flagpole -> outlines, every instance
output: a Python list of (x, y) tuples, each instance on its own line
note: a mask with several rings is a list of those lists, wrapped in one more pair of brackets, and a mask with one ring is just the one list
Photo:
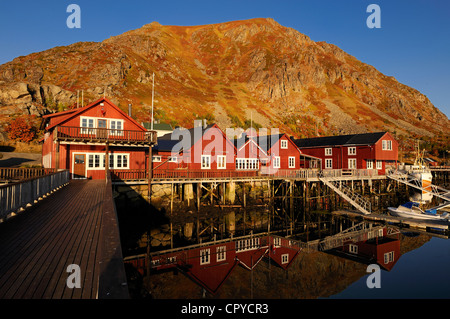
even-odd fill
[(153, 130), (153, 121), (154, 123), (153, 113), (154, 97), (154, 74), (153, 72), (153, 77), (152, 92), (152, 103), (151, 118), (151, 130)]

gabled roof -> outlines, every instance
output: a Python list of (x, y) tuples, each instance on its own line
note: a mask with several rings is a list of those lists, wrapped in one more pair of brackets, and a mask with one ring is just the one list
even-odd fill
[[(201, 126), (188, 129), (175, 129), (172, 133), (168, 133), (158, 138), (158, 145), (153, 148), (154, 150), (165, 151), (171, 151), (178, 152), (182, 150), (183, 142), (182, 144), (183, 139), (171, 139), (175, 135), (185, 136), (186, 134), (190, 139), (190, 147), (194, 146), (196, 142), (206, 134), (209, 130), (214, 128), (219, 130), (223, 137), (232, 145), (236, 148), (230, 140), (226, 136), (222, 130), (215, 124), (211, 124), (205, 127)], [(176, 149), (173, 148), (177, 145)]]
[(348, 135), (332, 136), (311, 138), (301, 139), (294, 139), (293, 142), (300, 148), (317, 147), (336, 146), (340, 146), (365, 145), (374, 144), (380, 140), (387, 132), (377, 132), (375, 133), (352, 134)]
[(66, 114), (67, 112), (67, 115), (63, 117), (51, 125), (46, 128), (46, 130), (49, 130), (53, 128), (58, 125), (62, 124), (68, 120), (73, 118), (77, 116), (87, 110), (98, 105), (98, 104), (102, 102), (106, 102), (112, 106), (128, 120), (136, 125), (140, 128), (145, 131), (145, 128), (143, 127), (137, 122), (108, 99), (103, 97), (91, 103), (84, 107), (78, 109), (74, 109), (75, 112), (70, 112), (74, 110), (72, 110), (61, 112), (55, 113), (51, 115), (53, 116), (57, 116), (61, 114), (62, 113)]

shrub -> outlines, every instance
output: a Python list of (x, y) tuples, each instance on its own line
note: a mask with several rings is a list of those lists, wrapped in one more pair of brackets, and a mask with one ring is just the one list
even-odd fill
[(18, 117), (12, 121), (4, 130), (8, 133), (8, 138), (12, 140), (24, 142), (29, 143), (36, 135), (36, 130), (30, 122), (23, 117)]

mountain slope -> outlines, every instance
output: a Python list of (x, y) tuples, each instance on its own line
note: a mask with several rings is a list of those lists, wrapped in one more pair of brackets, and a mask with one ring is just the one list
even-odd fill
[(185, 27), (179, 26), (163, 26), (155, 22), (98, 43), (88, 42), (78, 43), (20, 57), (0, 66), (0, 106), (8, 115), (28, 109), (36, 112), (73, 106), (77, 100), (77, 90), (83, 90), (84, 104), (105, 94), (126, 110), (129, 103), (133, 103), (133, 116), (139, 121), (149, 121), (152, 90), (152, 73), (155, 73), (155, 115), (161, 121), (191, 127), (195, 118), (207, 118), (215, 121), (223, 128), (231, 126), (247, 126), (250, 119), (263, 127), (275, 127), (299, 137), (319, 134), (347, 133), (386, 130), (407, 136), (432, 136), (448, 129), (450, 120), (433, 105), (426, 96), (365, 64), (331, 44), (313, 41), (296, 30), (284, 27), (271, 19), (252, 19), (211, 25)]

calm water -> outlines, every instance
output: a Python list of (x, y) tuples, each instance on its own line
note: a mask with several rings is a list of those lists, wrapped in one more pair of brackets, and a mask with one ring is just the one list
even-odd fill
[(422, 298), (429, 299), (450, 298), (450, 240), (434, 237), (430, 241), (418, 248), (402, 255), (390, 272), (381, 270), (381, 288), (375, 288), (369, 289), (365, 283), (369, 275), (363, 277), (349, 286), (343, 291), (329, 298), (399, 298), (401, 299)]

